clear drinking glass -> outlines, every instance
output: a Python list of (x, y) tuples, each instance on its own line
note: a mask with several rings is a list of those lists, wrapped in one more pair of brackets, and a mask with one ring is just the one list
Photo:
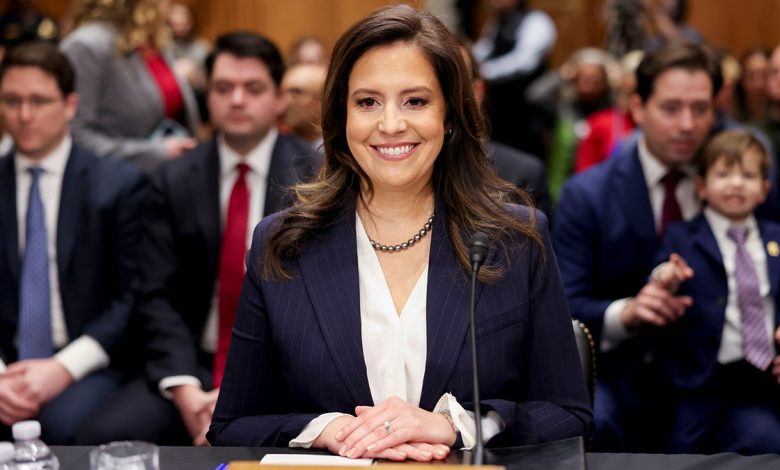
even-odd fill
[(90, 470), (159, 470), (159, 450), (157, 446), (150, 443), (138, 441), (118, 441), (98, 446), (90, 452)]

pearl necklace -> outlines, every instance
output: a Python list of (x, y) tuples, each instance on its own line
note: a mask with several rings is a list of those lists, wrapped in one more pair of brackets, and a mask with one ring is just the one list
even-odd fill
[(395, 245), (383, 245), (369, 238), (369, 241), (372, 247), (377, 251), (393, 253), (408, 249), (427, 235), (427, 233), (431, 231), (435, 212), (434, 214), (433, 212), (425, 224), (423, 226), (415, 235), (405, 242)]

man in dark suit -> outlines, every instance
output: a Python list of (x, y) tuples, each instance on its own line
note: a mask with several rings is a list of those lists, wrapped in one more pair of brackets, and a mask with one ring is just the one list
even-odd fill
[(695, 193), (693, 159), (706, 139), (714, 117), (713, 98), (719, 87), (716, 62), (699, 46), (677, 43), (670, 43), (644, 58), (637, 71), (637, 93), (631, 97), (630, 109), (643, 134), (637, 141), (601, 165), (571, 178), (564, 187), (556, 215), (555, 249), (573, 315), (588, 325), (600, 350), (599, 371), (594, 410), (596, 425), (593, 441), (594, 448), (613, 450), (656, 450), (664, 439), (662, 427), (653, 425), (663, 417), (664, 403), (657, 391), (655, 369), (648, 361), (648, 344), (655, 330), (677, 319), (691, 303), (690, 298), (674, 296), (647, 282), (665, 225), (673, 221), (692, 218), (699, 212), (700, 203)]
[(11, 49), (0, 68), (0, 100), (3, 123), (14, 140), (15, 151), (0, 160), (0, 422), (0, 439), (8, 433), (8, 426), (25, 419), (38, 419), (42, 425), (44, 439), (51, 444), (70, 444), (77, 424), (121, 385), (126, 374), (117, 366), (116, 353), (134, 304), (132, 288), (137, 275), (137, 244), (142, 206), (147, 193), (146, 179), (131, 165), (106, 158), (97, 158), (72, 142), (68, 126), (77, 109), (73, 70), (65, 57), (52, 44), (34, 43)]
[(278, 135), (275, 125), (287, 102), (279, 86), (283, 71), (283, 61), (275, 45), (263, 37), (249, 33), (230, 33), (218, 38), (215, 49), (207, 60), (209, 112), (218, 137), (162, 166), (153, 177), (153, 189), (141, 246), (142, 275), (137, 323), (146, 357), (146, 378), (129, 383), (79, 435), (78, 442), (89, 443), (122, 439), (137, 439), (165, 443), (202, 443), (217, 396), (240, 286), (244, 273), (244, 260), (253, 229), (262, 216), (275, 212), (289, 204), (287, 188), (313, 173), (316, 160), (308, 143), (294, 136)]

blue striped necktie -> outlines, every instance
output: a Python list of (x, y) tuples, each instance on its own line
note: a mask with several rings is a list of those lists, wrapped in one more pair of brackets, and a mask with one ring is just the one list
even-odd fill
[(22, 267), (20, 289), (20, 306), (18, 331), (19, 359), (43, 358), (50, 357), (53, 351), (51, 320), (49, 265), (48, 245), (43, 204), (41, 198), (39, 181), (43, 170), (38, 167), (30, 167), (32, 179), (30, 187), (26, 221), (26, 241)]

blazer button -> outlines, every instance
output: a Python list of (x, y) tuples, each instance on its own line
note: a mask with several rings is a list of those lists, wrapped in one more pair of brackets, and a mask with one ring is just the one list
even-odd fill
[(716, 298), (716, 304), (721, 307), (726, 305), (726, 297), (725, 295), (721, 295)]

